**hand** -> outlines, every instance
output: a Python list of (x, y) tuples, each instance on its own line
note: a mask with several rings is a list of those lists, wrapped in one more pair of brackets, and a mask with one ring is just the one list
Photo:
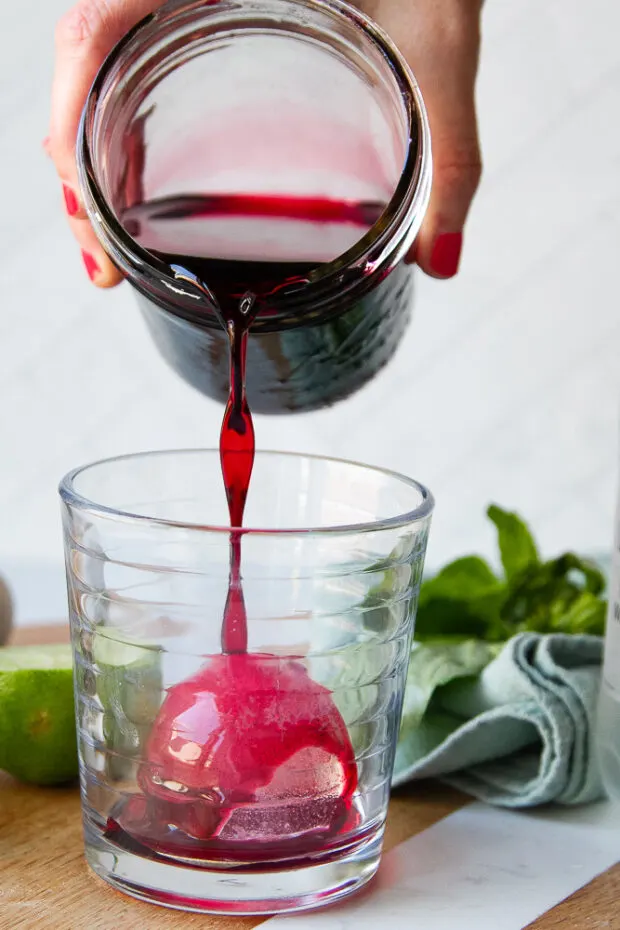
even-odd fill
[(388, 33), (408, 62), (418, 82), (428, 111), (433, 151), (433, 180), (430, 204), (414, 249), (415, 262), (433, 277), (446, 278), (454, 276), (458, 270), (465, 220), (481, 176), (481, 160), (478, 139), (474, 93), (478, 62), (482, 0), (357, 0), (357, 5)]
[(71, 229), (81, 248), (84, 264), (91, 280), (100, 287), (114, 286), (122, 280), (122, 276), (101, 247), (91, 227), (79, 198), (75, 150), (78, 128), (82, 110), (94, 77), (108, 52), (137, 22), (162, 4), (156, 0), (81, 0), (58, 21), (55, 34), (56, 55), (52, 94), (50, 133), (45, 146), (54, 162), (62, 184), (66, 210)]
[[(466, 216), (479, 181), (481, 171), (474, 101), (474, 88), (478, 59), (481, 0), (359, 0), (358, 5), (390, 34), (408, 60), (418, 80), (428, 110), (433, 144), (434, 176), (430, 206), (411, 257), (428, 273), (436, 277), (452, 277), (457, 271)], [(142, 18), (162, 4), (156, 0), (82, 0), (60, 19), (56, 31), (56, 59), (52, 93), (50, 135), (45, 144), (60, 176), (70, 226), (81, 248), (86, 269), (93, 283), (105, 288), (117, 284), (122, 277), (99, 244), (80, 202), (75, 159), (75, 145), (81, 112), (91, 84), (102, 61), (117, 41)]]

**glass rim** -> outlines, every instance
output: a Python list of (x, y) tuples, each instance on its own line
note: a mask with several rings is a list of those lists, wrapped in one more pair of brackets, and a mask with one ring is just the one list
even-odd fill
[[(359, 267), (376, 268), (397, 263), (410, 248), (411, 229), (417, 235), (416, 216), (422, 220), (430, 195), (431, 153), (430, 131), (425, 106), (415, 77), (402, 55), (390, 38), (372, 19), (344, 0), (269, 0), (262, 13), (267, 17), (270, 7), (303, 7), (345, 20), (359, 27), (365, 39), (377, 49), (387, 65), (405, 109), (407, 122), (407, 151), (398, 182), (381, 215), (360, 240), (343, 253), (313, 269), (302, 291), (282, 292), (277, 304), (283, 308), (301, 299), (305, 302), (325, 301), (332, 290), (342, 286), (342, 273)], [(95, 230), (105, 246), (113, 247), (116, 259), (132, 272), (143, 275), (149, 272), (169, 290), (190, 285), (189, 297), (196, 298), (195, 283), (185, 275), (177, 276), (171, 268), (138, 243), (127, 233), (104, 196), (98, 181), (92, 144), (92, 131), (96, 112), (106, 81), (115, 65), (131, 52), (134, 43), (145, 32), (178, 16), (179, 20), (195, 5), (197, 10), (216, 11), (219, 4), (205, 4), (200, 0), (177, 0), (176, 5), (167, 4), (144, 18), (116, 44), (104, 61), (91, 87), (80, 121), (76, 151), (79, 181), (86, 210)]]
[(58, 487), (58, 493), (65, 504), (81, 511), (115, 519), (119, 522), (187, 530), (202, 533), (229, 534), (237, 530), (242, 536), (327, 536), (350, 535), (396, 529), (422, 522), (431, 516), (435, 502), (431, 491), (421, 483), (397, 471), (352, 460), (324, 455), (273, 450), (256, 450), (256, 458), (278, 457), (309, 460), (351, 466), (381, 475), (416, 490), (421, 496), (420, 504), (408, 512), (377, 520), (348, 524), (313, 527), (265, 528), (248, 526), (236, 527), (199, 523), (155, 517), (101, 504), (79, 493), (74, 486), (78, 477), (91, 469), (120, 462), (169, 455), (177, 456), (210, 454), (219, 457), (219, 449), (212, 447), (200, 448), (164, 449), (127, 453), (98, 460), (72, 469), (61, 480)]

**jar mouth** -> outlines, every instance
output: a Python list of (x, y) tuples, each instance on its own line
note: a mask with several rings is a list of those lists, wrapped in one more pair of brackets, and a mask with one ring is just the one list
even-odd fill
[[(229, 26), (245, 25), (239, 15), (252, 13), (252, 26), (283, 21), (288, 29), (287, 12), (303, 10), (329, 16), (337, 26), (341, 22), (358, 29), (368, 47), (385, 62), (406, 116), (405, 158), (400, 177), (381, 215), (353, 245), (331, 260), (319, 263), (304, 276), (303, 283), (284, 286), (269, 300), (270, 312), (267, 320), (258, 315), (252, 330), (280, 328), (283, 320), (298, 325), (294, 310), (311, 305), (317, 320), (330, 310), (336, 296), (340, 305), (349, 292), (355, 301), (405, 257), (416, 237), (430, 197), (431, 175), (430, 133), (424, 104), (414, 75), (388, 36), (368, 17), (342, 0), (249, 0), (240, 5), (234, 0), (205, 4), (203, 0), (175, 0), (141, 21), (119, 42), (105, 60), (94, 81), (81, 118), (77, 147), (78, 173), (86, 210), (101, 244), (137, 289), (167, 310), (171, 299), (176, 303), (174, 312), (191, 322), (209, 325), (204, 313), (204, 291), (184, 269), (176, 270), (134, 239), (120, 221), (104, 193), (99, 179), (95, 147), (100, 109), (107, 106), (114, 94), (113, 81), (127, 82), (130, 57), (137, 51), (156, 47), (161, 55), (162, 45), (156, 38), (161, 29), (195, 21), (194, 38), (199, 34), (201, 22), (195, 20), (201, 13), (205, 24), (212, 11), (230, 11)], [(214, 316), (211, 324), (219, 326)]]

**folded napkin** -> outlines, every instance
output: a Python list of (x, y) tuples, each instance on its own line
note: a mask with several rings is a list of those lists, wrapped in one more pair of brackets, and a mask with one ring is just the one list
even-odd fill
[(594, 743), (594, 726), (602, 657), (602, 641), (596, 636), (524, 633), (513, 638), (500, 648), (476, 640), (448, 646), (417, 646), (412, 654), (393, 781), (395, 786), (416, 778), (438, 777), (481, 800), (505, 807), (526, 807), (553, 801), (570, 805), (588, 802), (603, 796)]

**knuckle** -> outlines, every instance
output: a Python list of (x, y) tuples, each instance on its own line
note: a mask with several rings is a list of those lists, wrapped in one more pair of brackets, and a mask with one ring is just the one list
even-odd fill
[(82, 0), (61, 17), (56, 26), (55, 39), (58, 47), (78, 50), (92, 45), (104, 25), (104, 11), (98, 0)]
[(469, 155), (459, 156), (436, 165), (436, 174), (443, 187), (449, 190), (465, 191), (473, 196), (479, 185), (482, 174), (482, 165), (480, 156), (477, 152)]
[(464, 44), (478, 43), (480, 28), (480, 4), (475, 0), (465, 0), (452, 0), (442, 8), (441, 25), (442, 39), (453, 49), (462, 48)]

